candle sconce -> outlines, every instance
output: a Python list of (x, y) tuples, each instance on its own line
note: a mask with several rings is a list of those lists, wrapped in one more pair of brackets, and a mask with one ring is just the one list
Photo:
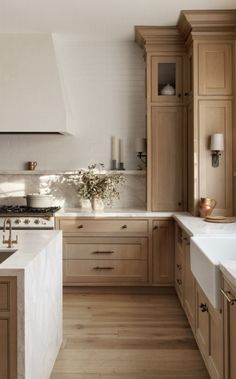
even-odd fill
[(221, 155), (221, 152), (224, 151), (224, 138), (223, 134), (217, 133), (210, 136), (210, 147), (212, 158), (212, 167), (219, 167), (219, 159)]
[(147, 166), (147, 143), (145, 138), (137, 138), (136, 141), (136, 154), (139, 159), (144, 163), (145, 167)]

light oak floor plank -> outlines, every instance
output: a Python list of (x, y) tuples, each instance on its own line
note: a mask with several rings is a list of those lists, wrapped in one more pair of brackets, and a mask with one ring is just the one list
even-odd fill
[(173, 379), (209, 379), (206, 369), (186, 318), (176, 296), (172, 294), (80, 294), (64, 294), (64, 340), (50, 379)]

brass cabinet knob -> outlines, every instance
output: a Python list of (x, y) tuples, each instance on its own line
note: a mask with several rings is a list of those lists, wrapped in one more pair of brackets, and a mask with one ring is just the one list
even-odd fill
[(153, 228), (153, 230), (157, 230), (158, 228), (158, 226), (156, 224)]
[(127, 225), (123, 225), (122, 224), (121, 229), (127, 229)]
[(81, 225), (80, 225), (76, 228), (81, 229), (83, 228), (83, 227), (82, 223)]

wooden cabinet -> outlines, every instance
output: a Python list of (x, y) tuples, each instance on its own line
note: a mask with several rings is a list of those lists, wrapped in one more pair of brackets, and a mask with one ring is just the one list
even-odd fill
[[(182, 93), (183, 82), (182, 77), (182, 56), (152, 56), (151, 61), (151, 102), (162, 102), (181, 103), (183, 94)], [(171, 95), (165, 94), (165, 89), (167, 85), (172, 86), (168, 88), (171, 90), (172, 88), (173, 94)]]
[(223, 284), (224, 298), (224, 314), (224, 364), (225, 370), (224, 375), (224, 379), (235, 379), (236, 377), (236, 317), (236, 289), (225, 279)]
[(147, 284), (148, 276), (148, 261), (147, 238), (134, 237), (130, 238), (102, 237), (95, 237), (91, 238), (81, 237), (64, 237), (64, 249), (63, 254), (64, 258), (63, 262), (64, 284), (70, 285), (87, 284), (103, 284), (120, 285)]
[(186, 125), (185, 108), (183, 92), (184, 86), (184, 76), (183, 78), (185, 49), (183, 41), (177, 28), (151, 27), (136, 27), (136, 41), (145, 51), (147, 92), (146, 96), (147, 102), (147, 143), (148, 147), (147, 166), (147, 201), (148, 209), (154, 211), (180, 211), (186, 209), (186, 175), (185, 158), (187, 149), (186, 142)]
[(189, 322), (194, 334), (195, 334), (195, 321), (196, 315), (195, 292), (195, 279), (193, 275), (191, 270), (190, 257), (190, 237), (182, 230), (177, 223), (175, 226), (175, 285), (176, 291), (183, 307), (187, 316)]
[(200, 350), (209, 372), (211, 379), (223, 379), (223, 324), (222, 315), (220, 311), (214, 309), (209, 302), (207, 298), (198, 284), (196, 287), (196, 339)]
[(195, 325), (196, 311), (195, 306), (196, 308), (195, 301), (195, 279), (193, 275), (191, 270), (190, 253), (190, 238), (185, 233), (184, 236), (184, 257), (183, 278), (184, 308), (189, 322), (193, 331), (194, 335), (195, 333)]
[(165, 106), (165, 107), (156, 106), (152, 107), (151, 116), (151, 149), (152, 153), (151, 158), (151, 206), (153, 211), (184, 210), (184, 136), (185, 138), (183, 112), (182, 107)]
[(153, 284), (166, 285), (173, 285), (174, 281), (174, 221), (160, 221), (156, 220), (152, 222), (153, 230), (153, 266)]
[(0, 280), (0, 379), (17, 379), (17, 296), (16, 292), (17, 290), (16, 286), (17, 282), (15, 277), (1, 277)]
[(99, 220), (90, 218), (62, 217), (57, 220), (57, 228), (63, 230), (63, 265), (64, 285), (68, 286), (75, 285), (147, 285), (149, 281), (149, 224), (147, 219), (109, 219), (103, 218)]
[(204, 96), (209, 95), (232, 95), (233, 81), (232, 82), (233, 74), (233, 67), (232, 63), (233, 59), (233, 47), (232, 43), (223, 42), (221, 43), (212, 41), (207, 43), (203, 42), (200, 42), (198, 47), (199, 65), (199, 85), (198, 90), (199, 94)]

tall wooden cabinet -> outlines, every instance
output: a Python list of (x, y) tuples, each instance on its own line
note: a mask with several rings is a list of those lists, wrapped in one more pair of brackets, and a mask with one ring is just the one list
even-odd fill
[(185, 52), (185, 47), (177, 28), (171, 27), (167, 28), (161, 27), (136, 27), (136, 41), (145, 50), (147, 91), (146, 95), (147, 101), (147, 136), (148, 152), (147, 175), (148, 186), (147, 197), (148, 209), (154, 211), (181, 211), (186, 209), (186, 148), (186, 117), (183, 92), (184, 88)]
[[(227, 11), (182, 11), (176, 27), (151, 27), (137, 26), (135, 30), (135, 41), (145, 50), (147, 91), (146, 95), (147, 107), (147, 132), (148, 150), (147, 179), (148, 209), (155, 211), (167, 211), (188, 210), (193, 214), (198, 215), (198, 202), (201, 197), (207, 197), (214, 198), (217, 203), (215, 213), (223, 215), (233, 215), (233, 135), (236, 140), (236, 134), (233, 128), (233, 121), (235, 117), (235, 77), (235, 43), (236, 9)], [(210, 146), (210, 135), (222, 132), (224, 136), (224, 150), (221, 155), (219, 167), (213, 167)], [(168, 83), (173, 93), (166, 94), (165, 90)], [(236, 169), (236, 154), (234, 164)]]
[[(234, 49), (236, 37), (235, 33), (236, 19), (236, 10), (221, 11), (182, 11), (177, 25), (184, 40), (187, 52), (189, 69), (191, 87), (189, 92), (192, 98), (190, 102), (193, 111), (192, 122), (188, 124), (189, 137), (188, 141), (191, 145), (188, 149), (188, 157), (189, 169), (187, 174), (191, 176), (188, 181), (188, 209), (194, 214), (198, 214), (198, 202), (201, 197), (215, 198), (217, 204), (214, 212), (223, 215), (233, 215), (233, 209), (233, 145), (233, 127), (235, 87), (235, 75), (234, 71), (235, 61), (235, 54)], [(224, 150), (221, 155), (219, 167), (212, 167), (210, 144), (210, 135), (221, 132), (224, 136)]]

